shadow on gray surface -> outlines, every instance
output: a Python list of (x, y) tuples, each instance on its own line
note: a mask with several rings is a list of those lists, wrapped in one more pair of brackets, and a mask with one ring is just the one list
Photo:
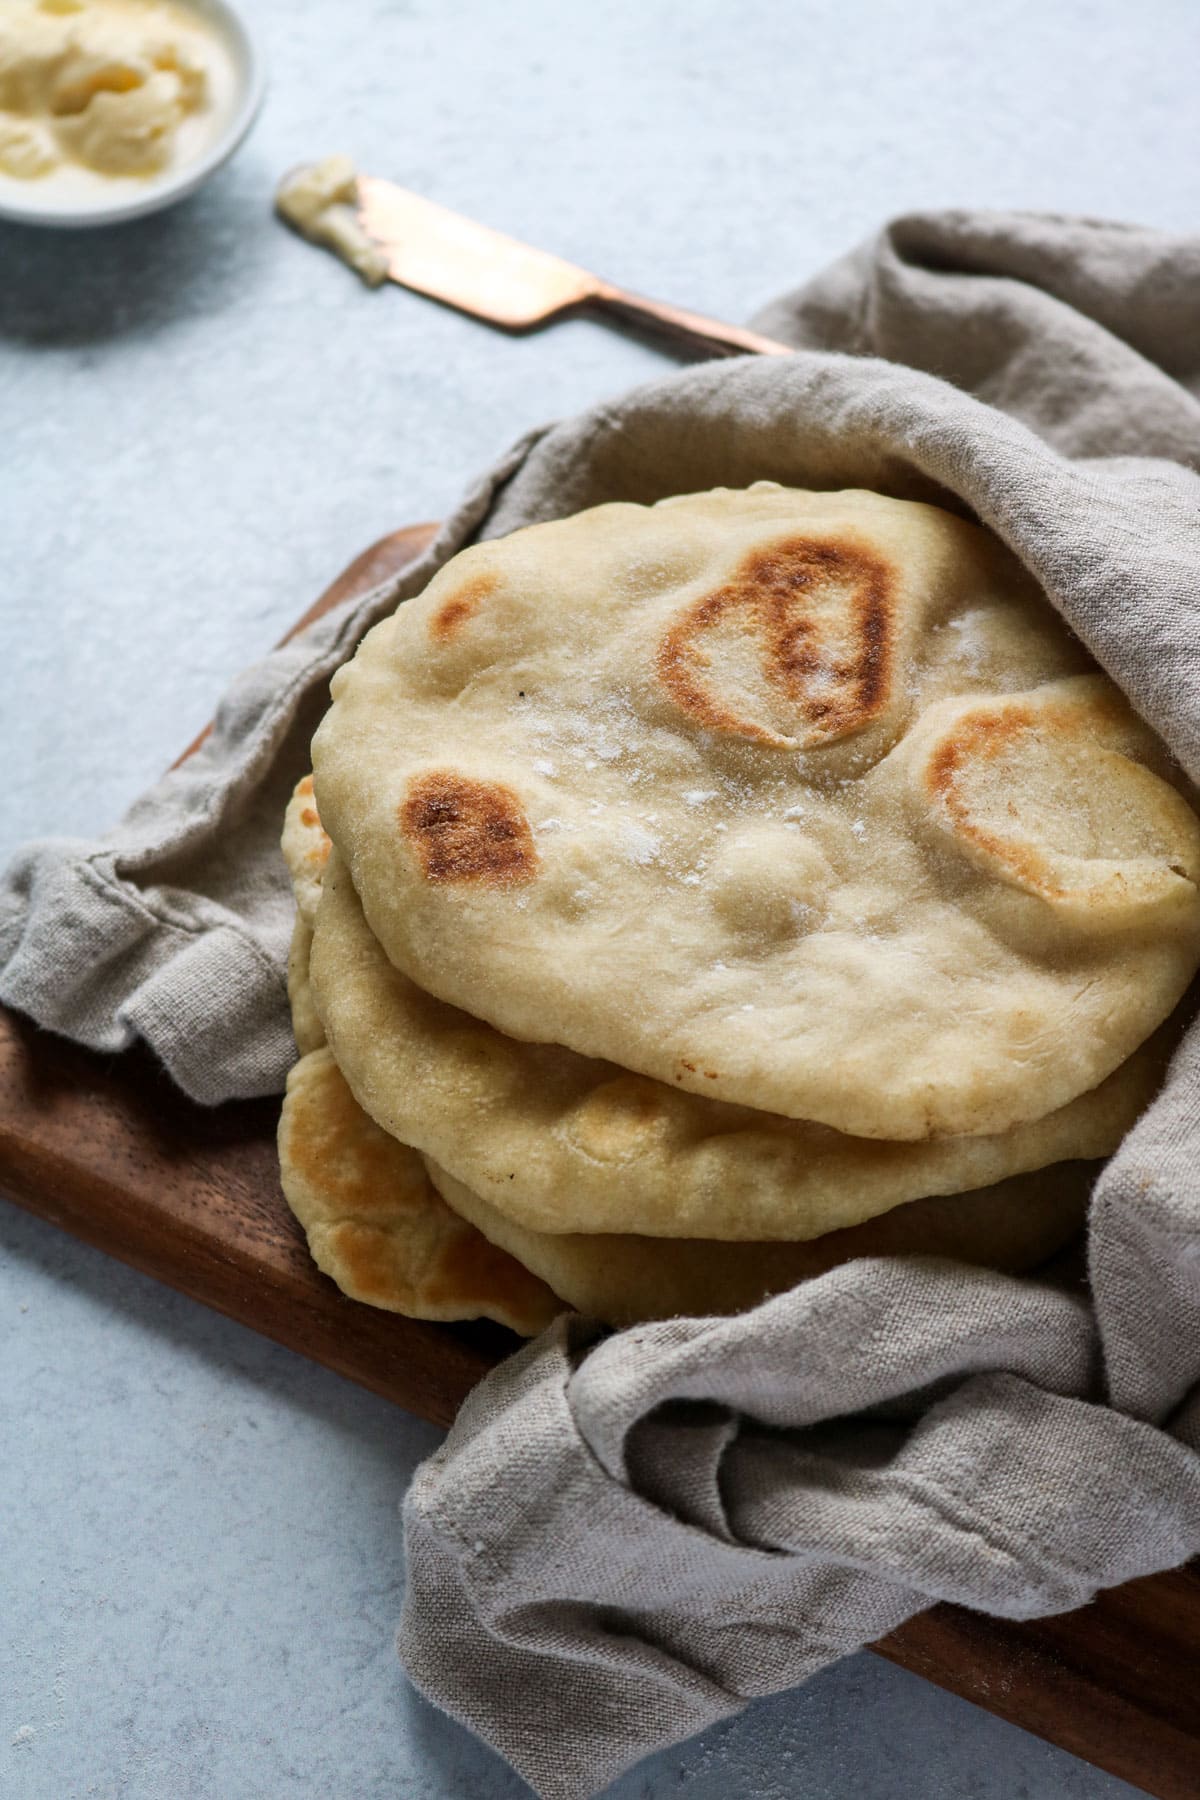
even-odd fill
[[(425, 1698), (401, 1673), (398, 1699), (402, 1713), (406, 1738), (418, 1753), (419, 1764), (443, 1782), (446, 1794), (486, 1794), (486, 1800), (532, 1800), (533, 1790), (498, 1753)], [(479, 1785), (486, 1778), (486, 1789)]]
[(36, 348), (85, 346), (156, 328), (182, 315), (219, 312), (254, 283), (260, 264), (270, 258), (269, 234), (261, 229), (269, 195), (241, 169), (220, 174), (203, 190), (165, 211), (129, 223), (91, 229), (54, 229), (0, 221), (0, 339)]

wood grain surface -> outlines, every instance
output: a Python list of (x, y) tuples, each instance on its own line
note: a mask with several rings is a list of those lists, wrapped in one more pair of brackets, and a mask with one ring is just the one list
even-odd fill
[(438, 1424), (450, 1424), (465, 1393), (517, 1340), (497, 1327), (442, 1328), (398, 1317), (348, 1300), (314, 1265), (279, 1185), (274, 1139), (280, 1104), (274, 1099), (201, 1108), (181, 1095), (146, 1051), (99, 1058), (0, 1009), (0, 1187), (10, 1198), (99, 1248)]
[[(144, 1051), (101, 1058), (0, 1009), (0, 1192), (63, 1229), (439, 1425), (448, 1425), (471, 1386), (518, 1341), (493, 1325), (451, 1328), (411, 1321), (348, 1301), (313, 1265), (279, 1188), (274, 1143), (278, 1101), (255, 1101), (204, 1109), (183, 1098)], [(1200, 1800), (1200, 1574), (1191, 1567), (1128, 1584), (1068, 1615), (1022, 1623), (994, 1619), (938, 1605), (871, 1647), (880, 1654), (1140, 1787), (1159, 1800)], [(404, 567), (429, 544), (436, 528), (426, 524), (393, 534), (366, 552), (317, 602), (304, 621)]]

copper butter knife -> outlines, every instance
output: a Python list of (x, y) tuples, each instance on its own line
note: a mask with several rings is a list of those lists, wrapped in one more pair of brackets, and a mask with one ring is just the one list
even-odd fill
[(701, 355), (790, 354), (792, 347), (754, 332), (630, 292), (565, 260), (521, 243), (378, 177), (363, 176), (358, 179), (357, 215), (364, 232), (383, 250), (389, 280), (507, 329), (520, 332), (582, 310), (603, 313)]

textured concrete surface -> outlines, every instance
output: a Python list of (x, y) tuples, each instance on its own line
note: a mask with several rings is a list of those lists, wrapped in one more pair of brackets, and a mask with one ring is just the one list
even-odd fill
[[(531, 423), (575, 409), (661, 369), (658, 354), (584, 321), (519, 342), (391, 289), (375, 296), (271, 222), (268, 203), (277, 174), (307, 155), (345, 147), (366, 166), (649, 292), (738, 319), (903, 209), (948, 204), (1040, 206), (1194, 230), (1200, 213), (1193, 106), (1200, 15), (1192, 0), (992, 0), (970, 9), (949, 1), (612, 0), (596, 8), (538, 0), (352, 0), (312, 7), (246, 0), (271, 62), (272, 92), (258, 129), (230, 169), (177, 211), (127, 228), (70, 237), (0, 226), (0, 760), (0, 855), (26, 835), (85, 831), (111, 818), (192, 735), (230, 674), (275, 638), (361, 545), (398, 524), (442, 513), (470, 475)], [(0, 1792), (17, 1800), (359, 1800), (518, 1796), (515, 1777), (405, 1689), (389, 1643), (402, 1580), (395, 1506), (433, 1431), (5, 1207), (0, 1212), (0, 1568)], [(1112, 1800), (1133, 1790), (865, 1656), (628, 1777), (619, 1800), (678, 1794), (760, 1800)]]

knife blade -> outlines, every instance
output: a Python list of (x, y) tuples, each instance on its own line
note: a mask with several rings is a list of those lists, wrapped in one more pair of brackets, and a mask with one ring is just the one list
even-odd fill
[(528, 330), (582, 308), (604, 311), (702, 355), (791, 354), (792, 347), (748, 330), (624, 290), (580, 267), (500, 233), (380, 177), (359, 176), (357, 216), (364, 231), (385, 253), (389, 280), (510, 331)]

